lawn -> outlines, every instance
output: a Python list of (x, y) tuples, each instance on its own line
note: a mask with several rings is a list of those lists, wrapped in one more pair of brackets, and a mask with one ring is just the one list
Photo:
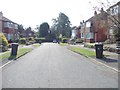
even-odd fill
[(71, 50), (78, 53), (83, 55), (86, 56), (91, 57), (95, 57), (96, 55), (96, 53), (95, 52), (84, 48), (76, 47), (70, 47), (72, 48), (68, 48)]
[(37, 43), (32, 45), (35, 47), (39, 47), (41, 45)]
[(17, 56), (10, 56), (11, 52), (7, 52), (1, 55), (0, 56), (1, 60), (4, 59), (9, 59), (7, 58), (12, 59), (14, 59), (19, 57), (33, 50), (31, 49), (33, 48), (20, 48), (17, 53)]
[(69, 46), (69, 44), (65, 43), (60, 43), (61, 46)]

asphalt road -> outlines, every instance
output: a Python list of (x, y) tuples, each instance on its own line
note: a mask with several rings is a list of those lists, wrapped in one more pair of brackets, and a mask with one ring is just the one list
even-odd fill
[(6, 66), (2, 69), (2, 87), (5, 88), (117, 88), (118, 86), (118, 73), (102, 65), (96, 63), (92, 61), (85, 57), (75, 53), (69, 50), (65, 47), (59, 46), (58, 44), (54, 43), (43, 43), (42, 45), (31, 52), (22, 57)]

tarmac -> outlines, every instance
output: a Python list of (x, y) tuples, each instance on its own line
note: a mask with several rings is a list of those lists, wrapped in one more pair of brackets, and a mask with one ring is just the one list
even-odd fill
[[(115, 53), (107, 51), (103, 51), (103, 55), (104, 55), (106, 56), (100, 59), (95, 57), (89, 57), (92, 59), (95, 61), (96, 61), (105, 65), (117, 71), (120, 71), (118, 70), (119, 68), (120, 61), (119, 63), (120, 59), (120, 54)], [(79, 47), (84, 48), (88, 50), (95, 51), (95, 49), (84, 47), (84, 45), (83, 44), (80, 44), (76, 45), (69, 45), (75, 47)]]
[[(119, 71), (118, 68), (119, 70), (118, 66), (119, 68), (120, 54), (115, 53), (106, 51), (103, 51), (103, 55), (107, 55), (108, 56), (100, 59), (99, 59), (95, 57), (87, 57), (94, 60), (95, 61), (108, 66), (109, 67), (117, 71)], [(85, 48), (92, 51), (95, 51), (95, 49), (87, 48), (83, 46), (85, 45), (81, 44), (76, 44), (78, 45), (69, 45), (68, 48), (69, 46), (78, 47)], [(3, 65), (9, 61), (10, 60), (1, 60), (0, 62), (0, 66)], [(33, 46), (31, 45), (25, 46), (21, 46), (20, 44), (19, 48), (23, 48), (24, 47), (29, 48)], [(8, 51), (4, 52), (0, 52), (0, 55), (4, 53), (12, 51), (11, 50), (10, 48)]]

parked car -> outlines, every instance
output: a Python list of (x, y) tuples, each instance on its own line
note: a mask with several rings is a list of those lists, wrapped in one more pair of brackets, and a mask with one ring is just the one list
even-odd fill
[(57, 43), (57, 40), (55, 39), (54, 38), (53, 43)]

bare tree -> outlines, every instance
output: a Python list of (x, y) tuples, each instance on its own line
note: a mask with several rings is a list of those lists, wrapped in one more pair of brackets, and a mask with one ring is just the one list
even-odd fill
[[(108, 0), (103, 0), (105, 1), (100, 0), (96, 0), (97, 5), (93, 5), (93, 3), (91, 2), (88, 3), (93, 7), (94, 12), (95, 11), (101, 12), (100, 11), (102, 7), (108, 16), (108, 30), (112, 27), (115, 39), (114, 40), (120, 39), (120, 15), (119, 10), (114, 10), (114, 7), (118, 5), (118, 8), (120, 8), (120, 1), (118, 0), (112, 0), (114, 1)], [(111, 23), (112, 26), (110, 26)], [(117, 16), (116, 14), (117, 12)]]

